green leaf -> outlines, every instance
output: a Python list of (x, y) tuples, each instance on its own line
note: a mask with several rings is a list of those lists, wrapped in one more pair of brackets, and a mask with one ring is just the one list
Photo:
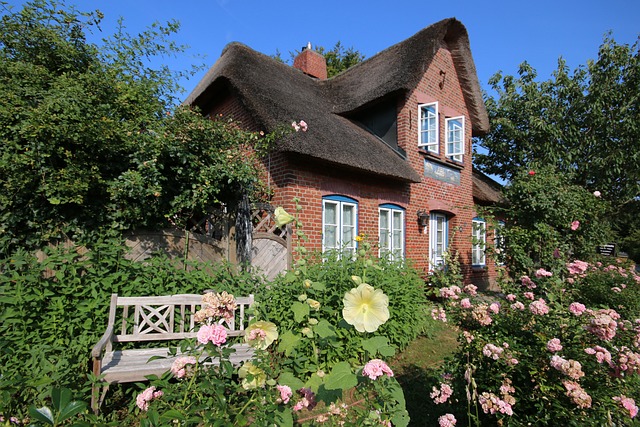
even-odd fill
[(357, 376), (353, 372), (349, 362), (338, 362), (333, 368), (331, 372), (325, 378), (325, 387), (330, 390), (340, 389), (345, 390), (357, 386)]
[(287, 385), (293, 390), (297, 390), (304, 387), (304, 382), (299, 379), (291, 372), (282, 372), (278, 378), (278, 383), (282, 385)]
[(169, 421), (176, 420), (174, 419), (181, 420), (185, 420), (186, 418), (183, 413), (175, 409), (171, 409), (166, 411), (160, 416), (161, 419)]
[(388, 347), (389, 345), (387, 337), (383, 336), (376, 336), (362, 341), (362, 346), (364, 350), (368, 352), (370, 357), (375, 357), (379, 353), (380, 349), (384, 347)]
[(71, 391), (67, 388), (53, 388), (51, 392), (52, 401), (54, 409), (59, 413), (63, 407), (67, 406), (71, 399)]
[(63, 421), (68, 419), (74, 416), (83, 411), (87, 408), (87, 403), (80, 401), (72, 401), (59, 411), (59, 421)]
[(326, 319), (323, 319), (318, 322), (318, 324), (313, 327), (314, 332), (321, 338), (326, 338), (331, 337), (336, 335), (335, 331), (335, 327), (329, 323)]
[(326, 290), (326, 285), (322, 282), (312, 282), (312, 285), (311, 285), (314, 290), (322, 291)]
[(300, 335), (295, 334), (291, 331), (287, 331), (279, 336), (278, 351), (284, 352), (287, 357), (289, 357), (295, 349), (301, 339)]
[(29, 408), (29, 414), (34, 418), (39, 421), (53, 426), (55, 422), (51, 409), (47, 407), (36, 408), (34, 405)]
[(310, 311), (310, 308), (308, 304), (305, 304), (298, 301), (295, 301), (292, 305), (292, 309), (294, 313), (294, 318), (296, 322), (301, 322), (306, 319), (309, 315)]

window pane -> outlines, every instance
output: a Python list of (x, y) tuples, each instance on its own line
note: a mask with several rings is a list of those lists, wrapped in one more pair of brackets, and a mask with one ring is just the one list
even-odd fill
[(342, 218), (344, 226), (354, 226), (355, 224), (354, 211), (355, 213), (355, 207), (351, 205), (343, 205), (343, 218)]
[(390, 211), (385, 209), (385, 210), (380, 209), (379, 226), (379, 244), (381, 253), (389, 249), (389, 231), (390, 233), (389, 226), (389, 217)]

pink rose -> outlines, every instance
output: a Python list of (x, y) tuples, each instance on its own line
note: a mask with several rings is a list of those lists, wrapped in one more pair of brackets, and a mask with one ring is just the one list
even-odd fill
[(580, 222), (576, 220), (571, 223), (571, 230), (575, 231), (576, 230), (579, 228), (580, 224)]
[(363, 371), (363, 376), (368, 376), (372, 381), (383, 375), (387, 375), (389, 378), (394, 376), (393, 372), (385, 362), (379, 359), (373, 359), (364, 366)]
[(197, 334), (197, 339), (199, 343), (206, 344), (211, 341), (214, 345), (219, 346), (226, 342), (227, 335), (226, 328), (219, 324), (215, 324), (211, 325), (203, 325), (200, 329)]

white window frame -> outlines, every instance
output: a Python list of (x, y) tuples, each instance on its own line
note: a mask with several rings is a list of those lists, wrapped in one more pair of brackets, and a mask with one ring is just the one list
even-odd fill
[(439, 212), (432, 212), (430, 215), (429, 230), (429, 257), (431, 270), (443, 268), (445, 264), (444, 254), (447, 250), (449, 245), (448, 238), (448, 229), (449, 219), (446, 214)]
[[(450, 159), (459, 162), (463, 162), (465, 147), (465, 116), (458, 116), (445, 119), (445, 156)], [(459, 125), (451, 130), (450, 126), (455, 126), (455, 122), (459, 122)]]
[[(438, 102), (421, 104), (419, 106), (418, 121), (419, 141), (418, 146), (425, 148), (429, 153), (439, 154), (439, 123)], [(423, 125), (426, 120), (433, 120), (433, 128), (430, 124), (425, 132), (423, 130)], [(427, 110), (428, 107), (434, 107), (434, 113)], [(435, 135), (433, 140), (427, 136), (431, 134)], [(430, 113), (425, 118), (425, 112)], [(425, 142), (425, 136), (429, 139)]]
[[(398, 261), (404, 259), (405, 255), (405, 210), (397, 205), (384, 204), (379, 207), (379, 256), (382, 257), (388, 256), (391, 260)], [(383, 227), (383, 217), (387, 215), (387, 227)]]
[[(331, 251), (338, 251), (338, 256), (345, 252), (355, 254), (357, 246), (356, 236), (358, 235), (358, 202), (352, 199), (344, 196), (328, 196), (323, 198), (322, 213), (322, 249), (323, 253)], [(336, 224), (327, 224), (326, 205), (331, 205), (336, 206)], [(335, 227), (335, 242), (327, 242), (328, 234), (326, 231), (328, 227)], [(346, 225), (344, 220), (347, 213), (348, 208), (353, 208), (352, 213), (352, 225)], [(350, 241), (344, 241), (344, 235), (348, 228), (352, 228)]]
[(486, 239), (487, 235), (486, 230), (487, 226), (485, 220), (481, 218), (474, 218), (472, 221), (472, 266), (478, 267), (482, 267), (486, 266)]

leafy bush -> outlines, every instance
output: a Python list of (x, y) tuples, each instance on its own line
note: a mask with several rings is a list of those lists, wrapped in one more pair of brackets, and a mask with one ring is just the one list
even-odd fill
[[(447, 318), (461, 329), (460, 348), (444, 368), (444, 374), (434, 386), (432, 398), (460, 418), (466, 418), (469, 424), (514, 426), (533, 425), (578, 425), (582, 426), (633, 425), (637, 407), (634, 400), (640, 387), (640, 327), (636, 319), (623, 317), (616, 310), (602, 306), (585, 307), (580, 287), (592, 274), (599, 275), (599, 271), (592, 272), (585, 268), (579, 283), (562, 279), (566, 271), (537, 269), (534, 277), (524, 276), (515, 283), (501, 283), (506, 295), (492, 300), (456, 287), (450, 287), (445, 304)], [(571, 265), (572, 272), (577, 265)]]
[(143, 263), (130, 262), (124, 258), (124, 246), (118, 241), (106, 241), (87, 250), (76, 247), (60, 247), (44, 249), (45, 259), (40, 261), (30, 253), (19, 251), (1, 262), (0, 291), (0, 414), (25, 416), (28, 403), (41, 402), (48, 396), (50, 387), (66, 387), (80, 392), (78, 384), (84, 384), (89, 371), (90, 351), (106, 328), (110, 293), (130, 296), (172, 294), (177, 293), (200, 293), (207, 289), (225, 290), (246, 293), (256, 292), (260, 287), (260, 281), (245, 273), (237, 273), (230, 266), (192, 265), (186, 270), (177, 270), (167, 258), (152, 258)]
[(519, 172), (504, 191), (509, 206), (496, 213), (507, 218), (503, 232), (506, 243), (506, 261), (510, 270), (515, 274), (524, 274), (544, 265), (548, 268), (561, 265), (570, 258), (590, 259), (594, 254), (597, 246), (609, 242), (612, 235), (606, 217), (609, 207), (608, 203), (579, 186), (568, 184), (567, 178), (548, 167), (534, 167)]

